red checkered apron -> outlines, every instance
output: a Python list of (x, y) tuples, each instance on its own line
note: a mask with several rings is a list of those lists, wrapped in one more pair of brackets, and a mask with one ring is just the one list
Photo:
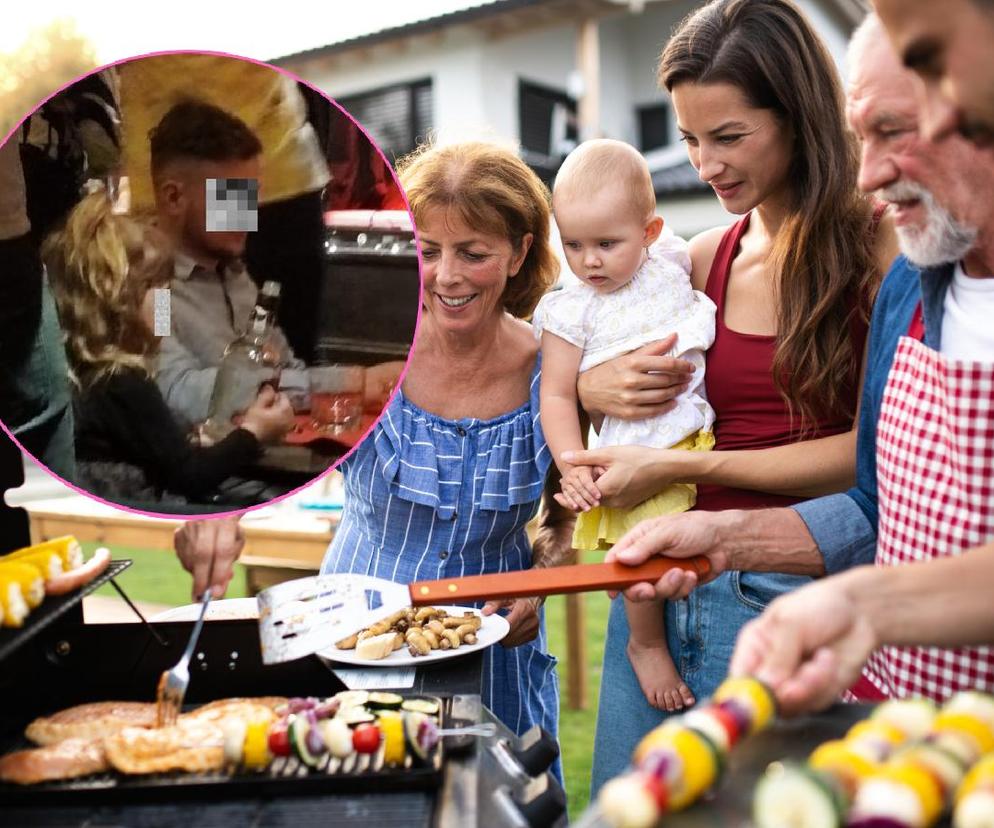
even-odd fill
[[(879, 518), (876, 566), (892, 566), (956, 554), (994, 539), (994, 363), (950, 361), (923, 344), (922, 308), (919, 304), (906, 336), (900, 338), (884, 392), (877, 430), (877, 479), (879, 495)], [(873, 653), (854, 692), (864, 698), (876, 691), (886, 697), (926, 696), (940, 702), (959, 689), (994, 691), (994, 648), (985, 646), (948, 649), (925, 647), (885, 647)]]

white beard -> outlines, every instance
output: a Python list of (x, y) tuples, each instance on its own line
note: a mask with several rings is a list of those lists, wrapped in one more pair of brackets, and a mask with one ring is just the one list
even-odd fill
[(908, 181), (902, 181), (877, 192), (877, 197), (884, 201), (895, 202), (919, 199), (925, 211), (925, 222), (919, 226), (903, 225), (895, 227), (901, 251), (912, 263), (920, 267), (932, 267), (961, 260), (973, 247), (979, 232), (977, 228), (960, 223), (947, 209), (938, 204), (931, 192), (919, 184)]

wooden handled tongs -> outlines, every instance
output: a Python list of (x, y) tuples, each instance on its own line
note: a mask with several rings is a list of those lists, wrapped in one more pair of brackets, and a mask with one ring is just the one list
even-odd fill
[(412, 583), (409, 587), (411, 606), (421, 606), (439, 603), (458, 604), (479, 600), (493, 600), (524, 597), (544, 597), (549, 595), (607, 590), (620, 590), (641, 582), (656, 582), (669, 570), (677, 568), (696, 573), (700, 579), (710, 573), (710, 563), (706, 557), (696, 556), (685, 559), (654, 557), (642, 565), (630, 566), (618, 563), (583, 564), (525, 570)]

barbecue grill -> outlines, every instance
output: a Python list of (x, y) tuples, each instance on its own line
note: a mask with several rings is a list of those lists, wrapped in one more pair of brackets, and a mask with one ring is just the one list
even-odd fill
[[(127, 778), (115, 773), (32, 786), (0, 785), (0, 826), (154, 826), (161, 828), (222, 825), (309, 826), (510, 826), (517, 828), (565, 825), (565, 793), (547, 770), (559, 753), (555, 741), (536, 728), (518, 739), (481, 704), (482, 654), (478, 653), (417, 668), (415, 686), (397, 693), (441, 700), (443, 727), (495, 721), (498, 733), (490, 738), (449, 737), (425, 767), (388, 768), (375, 759), (353, 757), (343, 766), (335, 759), (309, 772), (291, 759), (279, 759), (261, 773), (160, 774)], [(160, 673), (176, 662), (187, 640), (193, 622), (82, 624), (82, 595), (111, 579), (129, 562), (113, 562), (109, 571), (92, 584), (66, 597), (50, 598), (30, 616), (21, 630), (0, 632), (0, 753), (26, 746), (23, 730), (32, 719), (78, 703), (107, 700), (152, 700)], [(254, 620), (218, 620), (205, 623), (193, 661), (187, 701), (192, 707), (219, 698), (242, 696), (329, 696), (345, 688), (329, 666), (317, 656), (277, 665), (262, 665), (257, 624)]]

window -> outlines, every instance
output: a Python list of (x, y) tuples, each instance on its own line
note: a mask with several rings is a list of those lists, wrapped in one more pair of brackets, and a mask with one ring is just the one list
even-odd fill
[(338, 98), (337, 102), (359, 122), (389, 159), (394, 160), (413, 150), (421, 142), (425, 140), (432, 123), (432, 83), (429, 78), (417, 81), (394, 85), (356, 95)]
[(668, 102), (662, 102), (641, 106), (637, 108), (640, 148), (644, 152), (667, 147), (672, 144), (671, 135), (671, 108)]
[(566, 154), (576, 146), (578, 140), (577, 109), (576, 101), (562, 91), (521, 80), (519, 84), (519, 130), (523, 158), (547, 184), (551, 181)]

